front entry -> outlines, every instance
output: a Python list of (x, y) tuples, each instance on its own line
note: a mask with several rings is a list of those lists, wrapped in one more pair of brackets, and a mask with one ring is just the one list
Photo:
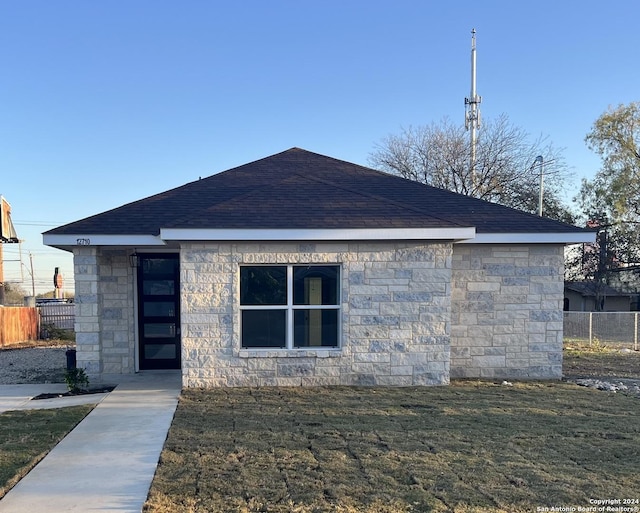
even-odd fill
[(138, 296), (139, 370), (164, 369), (180, 369), (181, 363), (180, 356), (181, 352), (180, 341), (180, 316), (179, 312), (180, 298), (179, 275), (179, 254), (139, 254), (138, 281), (137, 280)]

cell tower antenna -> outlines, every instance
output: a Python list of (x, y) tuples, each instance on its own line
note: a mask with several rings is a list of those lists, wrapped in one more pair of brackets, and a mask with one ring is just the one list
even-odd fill
[(471, 87), (470, 96), (465, 99), (465, 128), (470, 131), (470, 174), (472, 182), (472, 188), (475, 189), (476, 183), (477, 135), (477, 130), (480, 126), (481, 118), (479, 106), (482, 100), (481, 96), (477, 95), (476, 86), (476, 31), (474, 27), (471, 32), (472, 33), (471, 54)]

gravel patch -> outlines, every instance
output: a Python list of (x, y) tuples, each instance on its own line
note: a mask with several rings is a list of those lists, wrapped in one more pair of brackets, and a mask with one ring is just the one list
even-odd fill
[(640, 396), (640, 380), (613, 378), (606, 379), (590, 378), (586, 378), (582, 379), (577, 379), (568, 381), (578, 385), (603, 391), (616, 393), (618, 392)]
[(64, 383), (64, 376), (66, 368), (66, 347), (41, 347), (0, 350), (0, 384), (27, 384), (50, 383)]

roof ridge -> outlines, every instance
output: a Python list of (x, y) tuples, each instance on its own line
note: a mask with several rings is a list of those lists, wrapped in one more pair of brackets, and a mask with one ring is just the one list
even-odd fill
[[(260, 188), (255, 188), (230, 197), (213, 205), (208, 205), (204, 208), (197, 211), (199, 213), (208, 211), (212, 208), (221, 206), (234, 201), (242, 200), (242, 198), (248, 197), (254, 194), (260, 190), (267, 190), (275, 187), (288, 179), (292, 176), (296, 175), (296, 173), (290, 173), (289, 175), (280, 179), (271, 181), (268, 185), (263, 186)], [(189, 212), (182, 216), (173, 220), (162, 228), (170, 228), (180, 224), (184, 221), (194, 217), (194, 212)]]
[[(371, 173), (375, 173), (388, 178), (393, 178), (408, 183), (430, 188), (453, 197), (458, 196), (464, 196), (469, 200), (473, 201), (480, 205), (487, 204), (487, 203), (499, 208), (516, 212), (521, 215), (525, 215), (537, 220), (542, 219), (539, 215), (488, 200), (460, 193), (450, 190), (424, 183), (380, 170), (368, 167), (363, 165), (314, 152), (300, 148), (294, 147), (281, 153), (286, 153), (292, 150), (299, 150), (303, 152), (318, 156), (355, 167)], [(410, 208), (404, 205), (407, 209), (431, 216), (435, 219), (439, 219), (448, 222), (455, 222), (448, 219), (433, 215), (426, 211), (420, 209)], [(547, 217), (542, 217), (546, 221), (560, 225), (568, 224), (559, 220)], [(398, 206), (404, 206), (394, 202), (378, 196), (373, 195), (369, 196), (376, 199), (383, 199), (392, 204)], [(357, 192), (362, 194), (362, 192), (357, 190), (344, 188), (344, 190), (348, 190), (351, 192)]]
[[(367, 197), (393, 205), (407, 210), (431, 217), (431, 218), (440, 220), (444, 222), (466, 227), (468, 226), (432, 214), (423, 209), (410, 206), (410, 205), (386, 198), (385, 197), (353, 188), (339, 185), (315, 176), (305, 176), (299, 173), (294, 173), (304, 178), (338, 188), (345, 191)], [(366, 170), (373, 171), (388, 176), (388, 177), (399, 178), (384, 172), (364, 167), (365, 166), (359, 166)], [(425, 184), (421, 184), (422, 186), (432, 187)]]

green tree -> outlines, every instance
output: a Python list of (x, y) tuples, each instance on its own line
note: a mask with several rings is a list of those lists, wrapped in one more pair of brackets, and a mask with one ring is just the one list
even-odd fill
[(620, 105), (614, 108), (611, 107), (597, 119), (585, 140), (589, 148), (601, 156), (603, 160), (602, 167), (592, 182), (584, 182), (582, 194), (587, 200), (588, 205), (596, 199), (599, 206), (609, 212), (614, 222), (638, 223), (640, 219), (640, 102), (633, 102), (627, 105)]
[(580, 258), (576, 257), (567, 263), (567, 269), (570, 276), (607, 281), (607, 275), (616, 270), (640, 263), (640, 232), (638, 228), (640, 221), (640, 102), (633, 102), (627, 105), (612, 106), (595, 121), (585, 140), (588, 147), (602, 157), (602, 167), (592, 180), (583, 180), (579, 194), (576, 199), (581, 211), (581, 216), (586, 224), (599, 228), (600, 234), (595, 245), (585, 245)]
[(471, 149), (469, 135), (463, 126), (456, 125), (445, 119), (441, 123), (405, 129), (398, 135), (390, 135), (383, 139), (369, 157), (369, 164), (381, 170), (430, 185), (490, 201), (533, 213), (538, 213), (541, 169), (544, 173), (543, 214), (570, 223), (574, 217), (559, 198), (568, 174), (562, 153), (544, 138), (532, 140), (527, 132), (511, 124), (506, 116), (502, 115), (494, 121), (486, 122), (478, 132), (475, 171), (470, 170)]

